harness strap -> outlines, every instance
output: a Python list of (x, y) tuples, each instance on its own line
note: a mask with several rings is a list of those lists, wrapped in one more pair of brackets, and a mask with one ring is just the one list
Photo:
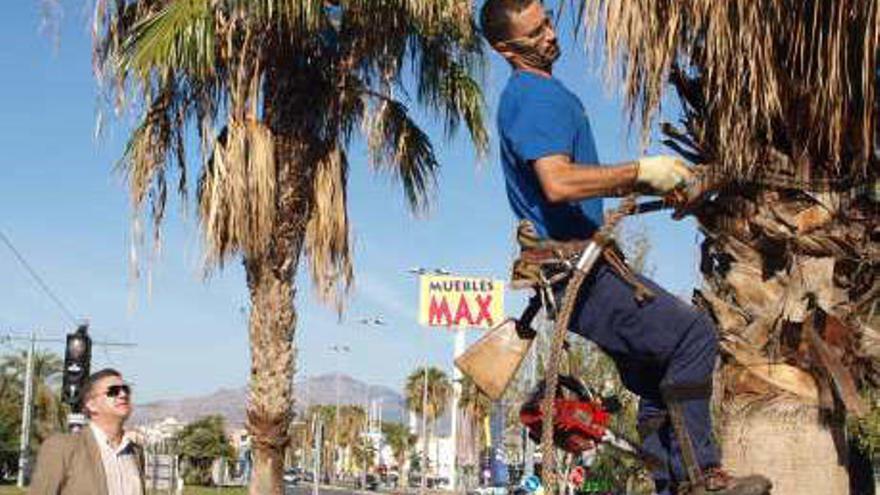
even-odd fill
[[(590, 242), (580, 240), (562, 242), (537, 238), (532, 225), (528, 222), (521, 222), (517, 231), (517, 239), (521, 248), (520, 257), (514, 261), (512, 281), (515, 288), (530, 286), (536, 290), (548, 288), (571, 277), (576, 259)], [(633, 288), (635, 300), (641, 304), (653, 298), (654, 294), (636, 275), (626, 262), (625, 256), (613, 240), (609, 239), (603, 245), (602, 256), (607, 265), (626, 283)]]
[(705, 491), (705, 479), (698, 461), (691, 437), (685, 425), (682, 401), (705, 398), (711, 395), (711, 382), (668, 385), (661, 385), (661, 391), (668, 410), (668, 415), (673, 427), (673, 430), (681, 450), (686, 475), (688, 479), (686, 486), (688, 495), (703, 495)]

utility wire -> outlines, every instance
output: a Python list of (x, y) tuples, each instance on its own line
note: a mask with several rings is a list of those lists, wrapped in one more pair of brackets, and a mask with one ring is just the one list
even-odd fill
[(43, 291), (57, 306), (68, 320), (73, 326), (77, 326), (77, 321), (73, 314), (61, 301), (43, 280), (11, 242), (11, 241), (0, 228), (0, 240), (8, 247), (15, 257), (36, 282)]

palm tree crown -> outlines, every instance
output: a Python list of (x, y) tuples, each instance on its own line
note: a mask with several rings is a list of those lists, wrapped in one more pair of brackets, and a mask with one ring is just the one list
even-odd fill
[[(312, 0), (126, 0), (115, 2), (99, 0), (96, 9), (95, 67), (103, 85), (117, 105), (136, 104), (143, 109), (120, 164), (127, 175), (133, 205), (138, 211), (149, 203), (154, 226), (163, 221), (169, 184), (176, 164), (177, 190), (184, 195), (189, 188), (187, 157), (198, 156), (202, 165), (198, 183), (199, 214), (208, 261), (221, 263), (239, 252), (255, 259), (271, 251), (273, 227), (278, 220), (283, 177), (278, 159), (279, 134), (293, 134), (297, 143), (283, 153), (284, 159), (309, 163), (308, 189), (291, 192), (303, 196), (301, 205), (308, 209), (306, 247), (318, 292), (328, 297), (351, 281), (348, 222), (345, 206), (346, 149), (355, 133), (362, 127), (374, 165), (399, 177), (410, 206), (424, 208), (438, 165), (432, 143), (407, 112), (412, 101), (441, 118), (450, 133), (464, 121), (479, 151), (486, 149), (480, 87), (472, 75), (481, 68), (481, 46), (473, 31), (468, 1), (358, 0), (343, 2)], [(414, 77), (403, 77), (408, 68)]]

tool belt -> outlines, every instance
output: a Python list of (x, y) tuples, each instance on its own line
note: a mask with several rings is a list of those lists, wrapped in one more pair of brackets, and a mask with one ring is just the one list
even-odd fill
[[(532, 223), (523, 219), (517, 226), (517, 242), (520, 248), (519, 257), (513, 262), (511, 278), (511, 287), (515, 289), (531, 288), (540, 292), (550, 292), (559, 287), (570, 278), (575, 262), (590, 240), (560, 241), (543, 239), (539, 237)], [(626, 262), (624, 254), (613, 241), (603, 242), (602, 256), (608, 267), (634, 290), (634, 297), (640, 304), (654, 297), (654, 293), (642, 283)]]

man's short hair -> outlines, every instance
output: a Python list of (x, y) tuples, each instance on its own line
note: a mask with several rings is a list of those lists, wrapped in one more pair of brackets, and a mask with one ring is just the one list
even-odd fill
[(120, 377), (122, 376), (120, 372), (112, 368), (104, 368), (90, 375), (85, 381), (80, 394), (80, 407), (87, 415), (88, 413), (85, 407), (86, 402), (88, 401), (93, 391), (94, 386), (101, 380), (108, 377)]
[(535, 2), (540, 0), (486, 0), (481, 9), (480, 14), (480, 27), (483, 35), (490, 44), (494, 44), (500, 42), (510, 39), (510, 26), (513, 15), (518, 14)]

